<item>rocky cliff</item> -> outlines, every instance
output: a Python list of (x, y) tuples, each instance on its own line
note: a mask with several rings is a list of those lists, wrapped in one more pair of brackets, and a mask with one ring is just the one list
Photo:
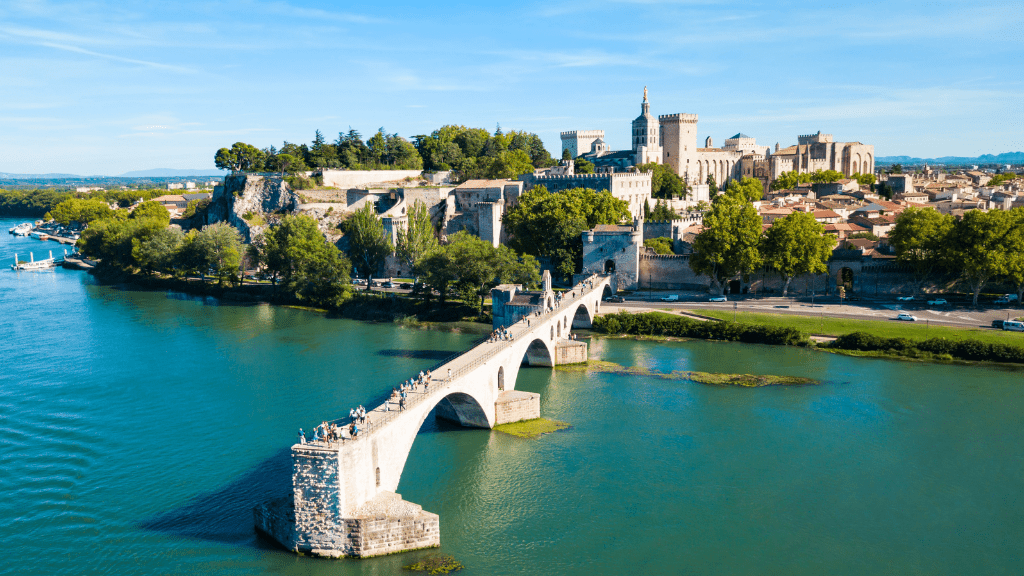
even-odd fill
[(240, 174), (226, 176), (223, 186), (216, 187), (207, 215), (207, 223), (225, 221), (237, 228), (247, 243), (257, 236), (284, 213), (294, 211), (300, 202), (298, 194), (292, 190), (288, 183), (279, 178)]

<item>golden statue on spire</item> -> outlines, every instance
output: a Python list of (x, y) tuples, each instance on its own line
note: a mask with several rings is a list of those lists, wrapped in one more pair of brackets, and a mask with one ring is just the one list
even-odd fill
[(648, 100), (648, 94), (647, 87), (645, 84), (644, 90), (644, 94), (643, 98), (645, 102), (646, 101)]

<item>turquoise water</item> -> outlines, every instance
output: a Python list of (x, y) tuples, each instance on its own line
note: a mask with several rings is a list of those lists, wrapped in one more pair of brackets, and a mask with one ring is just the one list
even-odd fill
[[(661, 344), (598, 340), (591, 354), (616, 362), (664, 371), (689, 370), (791, 374), (823, 379), (821, 386), (755, 389), (719, 388), (649, 377), (523, 369), (517, 387), (542, 394), (542, 415), (570, 422), (572, 429), (533, 440), (441, 426), (428, 419), (411, 452), (399, 490), (405, 498), (441, 515), (443, 548), (468, 566), (464, 574), (1019, 574), (1024, 563), (1024, 434), (1021, 430), (1024, 372), (839, 357), (797, 349), (699, 342)], [(396, 574), (422, 552), (362, 561), (328, 561), (294, 556), (253, 534), (250, 506), (287, 489), (290, 479), (289, 446), (297, 429), (343, 413), (446, 354), (466, 348), (473, 336), (336, 320), (282, 307), (222, 305), (215, 300), (97, 285), (85, 272), (16, 272), (0, 269), (0, 519), (2, 574)], [(0, 221), (0, 260), (33, 247), (38, 259), (59, 245), (5, 234), (17, 221)]]

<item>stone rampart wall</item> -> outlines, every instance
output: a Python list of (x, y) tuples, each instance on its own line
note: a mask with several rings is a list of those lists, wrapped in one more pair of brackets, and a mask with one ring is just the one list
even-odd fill
[(342, 189), (363, 187), (369, 184), (374, 184), (390, 182), (398, 182), (408, 178), (420, 178), (421, 170), (323, 170), (323, 185)]

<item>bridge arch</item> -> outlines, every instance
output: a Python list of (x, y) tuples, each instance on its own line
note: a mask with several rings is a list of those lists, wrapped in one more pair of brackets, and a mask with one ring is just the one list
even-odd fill
[(590, 310), (586, 303), (580, 303), (577, 307), (573, 314), (571, 324), (571, 328), (578, 329), (587, 329), (591, 327), (595, 313)]
[(554, 366), (554, 353), (551, 345), (545, 342), (542, 339), (538, 338), (531, 341), (526, 348), (522, 357), (524, 364), (531, 366)]
[(457, 423), (465, 427), (490, 428), (488, 415), (478, 399), (466, 392), (453, 392), (441, 399), (434, 407), (437, 417)]

